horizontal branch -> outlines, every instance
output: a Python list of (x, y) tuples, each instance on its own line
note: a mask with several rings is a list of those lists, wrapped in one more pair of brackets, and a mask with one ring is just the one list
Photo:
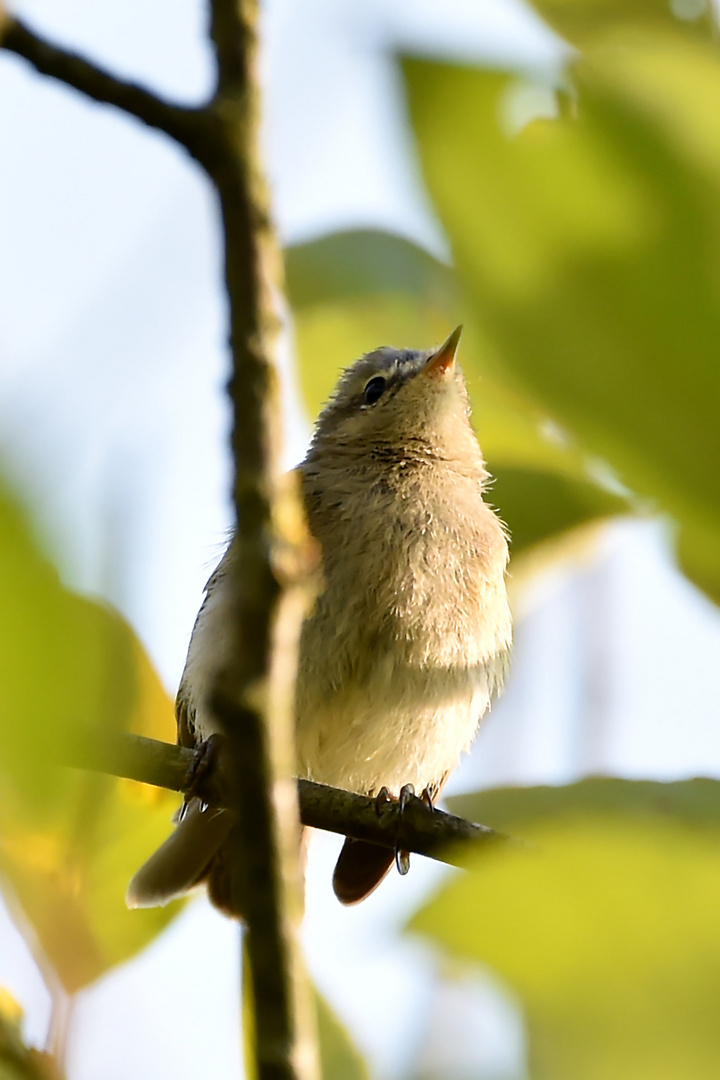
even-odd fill
[[(421, 798), (410, 798), (402, 810), (397, 802), (378, 803), (376, 799), (305, 780), (298, 780), (301, 819), (304, 825), (392, 848), (397, 848), (460, 866), (470, 847), (486, 846), (508, 837), (490, 828), (429, 807)], [(182, 747), (135, 735), (123, 734), (96, 740), (87, 736), (65, 757), (68, 765), (135, 780), (180, 792), (187, 789), (189, 776), (196, 761), (196, 752)], [(203, 797), (212, 805), (225, 806), (220, 774), (211, 775), (203, 789)]]
[(150, 91), (136, 84), (124, 81), (74, 53), (49, 43), (37, 35), (20, 21), (9, 16), (4, 18), (0, 15), (0, 46), (24, 58), (40, 73), (56, 79), (79, 91), (97, 102), (113, 105), (134, 116), (149, 126), (163, 131), (184, 145), (194, 155), (194, 147), (205, 110), (185, 107), (169, 103)]

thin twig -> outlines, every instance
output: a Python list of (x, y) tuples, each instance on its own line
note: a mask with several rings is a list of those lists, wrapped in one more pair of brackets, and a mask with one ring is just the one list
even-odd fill
[(24, 58), (40, 73), (60, 81), (98, 102), (113, 105), (137, 118), (149, 126), (163, 131), (192, 150), (204, 118), (204, 110), (180, 106), (167, 102), (152, 92), (134, 83), (126, 82), (78, 55), (48, 42), (36, 34), (19, 20), (11, 17), (0, 18), (0, 46)]
[[(298, 789), (301, 821), (304, 825), (392, 848), (398, 847), (452, 865), (463, 865), (471, 848), (481, 848), (508, 838), (492, 829), (430, 807), (421, 798), (410, 799), (402, 811), (397, 802), (378, 803), (376, 799), (305, 780), (298, 780)], [(99, 739), (85, 738), (65, 757), (68, 764), (135, 780), (180, 792), (184, 791), (196, 756), (194, 751), (140, 736), (125, 734)], [(224, 807), (228, 804), (220, 774), (209, 777), (202, 795), (211, 805)]]

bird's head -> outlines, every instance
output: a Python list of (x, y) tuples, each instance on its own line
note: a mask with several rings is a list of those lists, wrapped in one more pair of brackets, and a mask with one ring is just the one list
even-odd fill
[(383, 346), (359, 359), (343, 373), (331, 398), (318, 418), (313, 443), (313, 451), (331, 450), (362, 451), (386, 447), (397, 451), (417, 449), (443, 456), (454, 456), (455, 446), (466, 442), (469, 436), (476, 447), (469, 421), (469, 407), (464, 381), (455, 359), (462, 327), (457, 327), (443, 344), (433, 350), (417, 351)]

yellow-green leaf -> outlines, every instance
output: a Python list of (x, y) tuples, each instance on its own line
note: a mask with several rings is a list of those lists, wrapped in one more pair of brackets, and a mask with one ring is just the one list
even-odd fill
[(0, 677), (4, 698), (0, 729), (3, 753), (0, 759), (0, 871), (66, 989), (73, 992), (146, 944), (173, 914), (167, 910), (128, 912), (124, 901), (125, 885), (141, 860), (167, 834), (176, 797), (154, 788), (63, 767), (65, 749), (86, 732), (129, 730), (170, 740), (174, 738), (173, 708), (142, 645), (126, 622), (106, 605), (73, 594), (61, 585), (54, 569), (38, 551), (18, 503), (0, 491)]
[(323, 1080), (369, 1080), (369, 1071), (357, 1048), (353, 1042), (347, 1030), (324, 997), (316, 990), (318, 1030), (322, 1075)]
[(532, 846), (514, 845), (495, 848), (474, 859), (469, 872), (454, 879), (412, 920), (412, 927), (455, 955), (485, 962), (506, 979), (522, 1000), (529, 1027), (532, 1080), (606, 1080), (610, 1077), (631, 1077), (635, 1080), (709, 1080), (717, 1074), (720, 1038), (716, 1007), (720, 992), (720, 830), (617, 816), (597, 819), (585, 815), (572, 823), (551, 821), (525, 829)]
[(708, 0), (613, 0), (534, 0), (534, 6), (559, 34), (581, 48), (630, 24), (636, 26), (639, 32), (671, 28), (677, 31), (679, 27), (698, 36), (709, 37), (713, 31), (712, 5)]
[(409, 102), (425, 178), (452, 245), (456, 267), (494, 349), (499, 370), (576, 436), (583, 448), (609, 462), (624, 483), (681, 522), (680, 555), (689, 574), (715, 597), (720, 597), (720, 427), (720, 366), (716, 360), (720, 331), (720, 157), (717, 134), (720, 111), (720, 51), (693, 35), (648, 32), (639, 40), (629, 32), (620, 45), (595, 50), (573, 70), (578, 93), (577, 118), (535, 121), (512, 139), (502, 127), (502, 114), (510, 82), (502, 75), (413, 60), (404, 64)]

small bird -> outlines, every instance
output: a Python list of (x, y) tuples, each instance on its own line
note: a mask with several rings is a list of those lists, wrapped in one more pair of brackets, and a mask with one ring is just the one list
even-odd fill
[[(439, 348), (425, 351), (380, 347), (346, 369), (317, 421), (308, 454), (299, 468), (307, 523), (322, 552), (323, 587), (302, 629), (296, 696), (296, 775), (363, 794), (397, 796), (408, 783), (433, 802), (471, 741), (504, 675), (512, 633), (505, 581), (508, 548), (505, 528), (483, 497), (490, 479), (470, 421), (467, 390), (455, 358), (461, 331), (459, 326)], [(206, 809), (197, 798), (189, 800), (172, 836), (135, 875), (128, 889), (129, 906), (152, 906), (165, 903), (205, 879), (214, 904), (235, 916), (229, 893), (223, 846), (232, 825), (228, 811)], [(218, 731), (208, 700), (222, 658), (230, 588), (227, 570), (233, 542), (210, 579), (193, 632), (176, 704), (180, 743), (193, 748)], [(363, 900), (384, 879), (395, 857), (389, 849), (347, 838), (334, 871), (333, 888), (345, 905)]]

